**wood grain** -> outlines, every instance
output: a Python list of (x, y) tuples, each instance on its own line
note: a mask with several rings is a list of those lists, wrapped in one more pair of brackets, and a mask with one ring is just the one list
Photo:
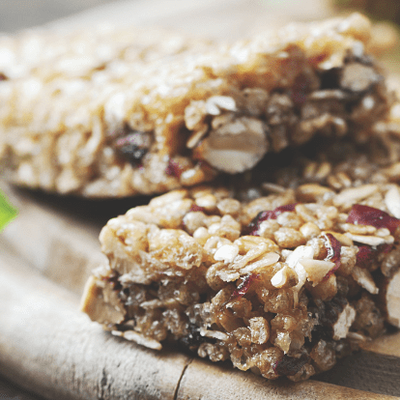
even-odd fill
[(22, 263), (16, 256), (11, 254), (4, 247), (0, 247), (0, 302), (1, 306), (0, 341), (0, 373), (24, 387), (39, 393), (45, 398), (65, 400), (124, 399), (201, 399), (205, 400), (242, 399), (328, 399), (337, 400), (345, 398), (387, 400), (397, 398), (337, 386), (311, 380), (296, 384), (286, 381), (270, 382), (251, 373), (245, 373), (232, 369), (229, 364), (218, 365), (196, 358), (171, 348), (158, 352), (146, 349), (110, 335), (78, 311), (78, 297), (53, 283)]

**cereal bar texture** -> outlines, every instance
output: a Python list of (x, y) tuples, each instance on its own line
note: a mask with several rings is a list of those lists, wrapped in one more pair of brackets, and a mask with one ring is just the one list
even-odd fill
[(391, 176), (382, 171), (377, 183), (361, 183), (334, 166), (331, 174), (340, 173), (343, 180), (347, 176), (346, 186), (337, 188), (336, 183), (321, 185), (315, 181), (302, 184), (292, 189), (286, 189), (276, 184), (265, 184), (257, 198), (253, 189), (234, 195), (224, 188), (199, 187), (188, 190), (180, 189), (152, 199), (149, 204), (131, 209), (124, 215), (110, 220), (100, 234), (102, 249), (110, 264), (95, 270), (87, 283), (82, 300), (82, 310), (113, 334), (154, 349), (161, 349), (163, 341), (176, 341), (212, 361), (230, 360), (237, 369), (254, 371), (269, 379), (285, 376), (294, 381), (306, 379), (315, 374), (330, 369), (338, 359), (358, 348), (360, 344), (383, 333), (387, 323), (400, 327), (400, 228), (400, 187), (391, 181)]
[(377, 122), (388, 120), (393, 100), (387, 89), (380, 69), (367, 53), (371, 27), (369, 21), (358, 13), (347, 18), (307, 24), (296, 24), (231, 45), (220, 45), (188, 40), (172, 35), (108, 30), (70, 35), (57, 35), (50, 32), (33, 32), (14, 37), (0, 37), (0, 159), (9, 179), (20, 185), (66, 194), (76, 194), (88, 197), (119, 197), (140, 194), (155, 194), (212, 180), (219, 175), (241, 173), (251, 169), (262, 160), (286, 148), (303, 144), (315, 136), (334, 137), (350, 136), (355, 141), (365, 140), (376, 133)]

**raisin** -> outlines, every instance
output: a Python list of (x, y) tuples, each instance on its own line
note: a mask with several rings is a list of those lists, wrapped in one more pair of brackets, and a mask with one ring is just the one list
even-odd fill
[(189, 212), (205, 212), (205, 211), (204, 207), (199, 206), (195, 204), (193, 204), (190, 209)]
[(124, 128), (121, 132), (117, 132), (112, 136), (117, 136), (113, 144), (114, 148), (123, 156), (133, 164), (136, 165), (140, 163), (150, 148), (152, 139), (151, 134), (147, 132), (131, 131), (127, 128)]
[(271, 219), (277, 219), (278, 216), (284, 212), (293, 212), (297, 203), (292, 203), (294, 204), (290, 204), (278, 207), (273, 210), (262, 211), (258, 213), (256, 217), (251, 221), (247, 228), (245, 233), (249, 235), (258, 236), (258, 232), (261, 222)]
[(242, 298), (249, 290), (252, 284), (260, 278), (260, 274), (248, 274), (244, 279), (238, 286), (234, 291), (231, 296), (230, 300), (238, 298)]
[(183, 171), (183, 169), (180, 164), (172, 159), (169, 159), (167, 169), (166, 167), (165, 173), (170, 176), (174, 176), (175, 177), (180, 178), (181, 175)]
[(339, 88), (339, 82), (341, 70), (340, 68), (333, 68), (331, 69), (326, 71), (321, 74), (320, 79), (321, 84), (320, 85), (320, 89), (322, 90), (331, 89), (335, 89)]
[(292, 376), (299, 372), (302, 367), (309, 361), (309, 356), (306, 354), (302, 354), (300, 358), (295, 358), (287, 356), (289, 355), (284, 355), (282, 359), (273, 364), (273, 368), (274, 372), (279, 375), (288, 376)]

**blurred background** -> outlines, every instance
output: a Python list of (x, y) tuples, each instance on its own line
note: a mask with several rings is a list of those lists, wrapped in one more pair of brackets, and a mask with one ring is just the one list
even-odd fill
[[(13, 32), (28, 27), (40, 25), (100, 6), (108, 5), (112, 8), (129, 7), (134, 3), (136, 8), (142, 9), (147, 8), (153, 9), (155, 16), (161, 13), (158, 9), (181, 12), (181, 10), (190, 8), (196, 3), (204, 5), (208, 9), (218, 8), (230, 3), (232, 10), (241, 5), (252, 8), (258, 7), (278, 16), (286, 14), (294, 19), (302, 20), (323, 17), (327, 14), (347, 12), (355, 10), (359, 10), (376, 20), (383, 20), (390, 21), (400, 24), (400, 0), (394, 0), (260, 0), (216, 0), (212, 1), (184, 0), (166, 0), (162, 1), (142, 0), (67, 0), (0, 0), (0, 32)], [(229, 12), (225, 17), (230, 17)], [(199, 8), (195, 5), (194, 8)]]
[(29, 0), (0, 0), (0, 31), (5, 32), (13, 32), (25, 28), (43, 24), (53, 20), (67, 16), (102, 4), (114, 2), (111, 0)]
[(386, 53), (383, 58), (386, 65), (391, 71), (399, 71), (400, 51), (399, 42), (400, 0), (189, 0), (22, 0), (0, 0), (0, 33), (13, 33), (22, 29), (44, 25), (68, 29), (73, 25), (80, 27), (107, 21), (123, 25), (154, 26), (162, 27), (197, 36), (207, 37), (211, 39), (236, 40), (267, 29), (274, 28), (292, 21), (307, 21), (326, 18), (335, 15), (347, 14), (353, 11), (359, 11), (369, 16), (376, 24), (376, 38), (380, 41), (379, 45)]

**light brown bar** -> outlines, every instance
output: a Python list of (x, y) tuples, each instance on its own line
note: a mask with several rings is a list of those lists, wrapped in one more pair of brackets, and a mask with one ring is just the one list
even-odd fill
[(358, 142), (375, 134), (375, 123), (388, 118), (388, 111), (393, 100), (386, 87), (380, 68), (366, 51), (371, 33), (369, 20), (356, 13), (345, 19), (335, 19), (316, 23), (291, 25), (279, 30), (230, 45), (211, 44), (156, 32), (142, 33), (104, 29), (93, 32), (58, 36), (50, 32), (24, 34), (16, 37), (5, 37), (0, 40), (1, 71), (0, 94), (0, 156), (4, 171), (10, 180), (20, 185), (66, 194), (77, 194), (90, 197), (116, 197), (163, 192), (212, 180), (219, 175), (241, 173), (251, 169), (260, 161), (286, 148), (307, 142), (316, 135), (338, 138), (347, 135)]
[(87, 284), (82, 301), (82, 310), (113, 334), (153, 349), (161, 349), (163, 341), (177, 341), (197, 353), (214, 361), (230, 360), (236, 368), (253, 371), (269, 379), (286, 376), (295, 381), (306, 379), (319, 372), (329, 370), (339, 359), (385, 331), (387, 322), (400, 328), (399, 287), (400, 188), (383, 169), (379, 181), (362, 182), (348, 178), (346, 188), (310, 182), (288, 189), (267, 182), (263, 189), (275, 192), (255, 198), (253, 189), (243, 193), (233, 193), (224, 188), (199, 187), (191, 190), (174, 191), (151, 200), (149, 205), (132, 208), (126, 214), (110, 220), (100, 234), (102, 249), (110, 264), (95, 271)]

